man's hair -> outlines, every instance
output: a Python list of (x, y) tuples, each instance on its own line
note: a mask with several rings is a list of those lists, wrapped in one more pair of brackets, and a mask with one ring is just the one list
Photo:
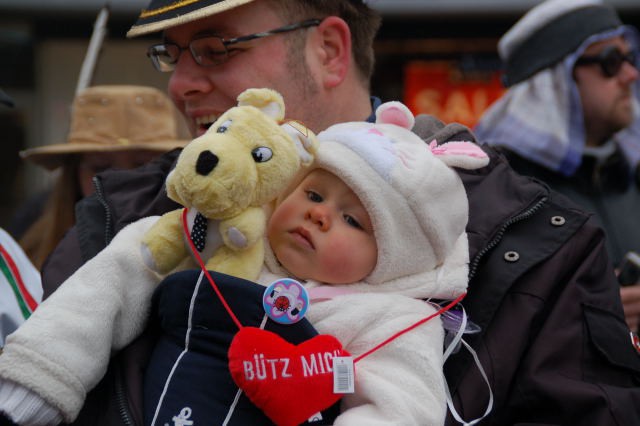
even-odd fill
[(329, 16), (337, 16), (343, 19), (348, 25), (351, 32), (352, 52), (359, 72), (368, 87), (374, 69), (375, 57), (372, 43), (381, 24), (381, 16), (361, 0), (270, 0), (278, 14), (286, 20), (291, 22), (314, 18), (322, 19)]

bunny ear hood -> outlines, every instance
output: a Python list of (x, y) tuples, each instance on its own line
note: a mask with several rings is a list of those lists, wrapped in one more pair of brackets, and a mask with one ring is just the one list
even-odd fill
[(468, 217), (468, 202), (461, 180), (450, 166), (476, 168), (487, 164), (489, 160), (480, 148), (470, 143), (457, 143), (448, 147), (429, 146), (409, 130), (414, 124), (414, 117), (402, 103), (390, 102), (378, 107), (376, 124), (359, 122), (334, 125), (318, 135), (319, 147), (314, 168), (326, 169), (342, 179), (358, 196), (371, 217), (378, 246), (378, 258), (376, 266), (364, 283), (351, 284), (347, 286), (355, 291), (398, 292), (415, 297), (453, 298), (466, 290), (468, 251), (465, 229)]

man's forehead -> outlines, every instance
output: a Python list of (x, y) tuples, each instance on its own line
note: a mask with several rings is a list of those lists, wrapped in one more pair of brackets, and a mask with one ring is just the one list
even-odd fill
[(266, 11), (260, 11), (259, 15), (256, 13), (247, 13), (251, 8), (251, 12), (255, 9), (257, 3), (253, 3), (244, 7), (209, 16), (173, 27), (167, 29), (163, 31), (163, 39), (167, 41), (187, 41), (191, 39), (206, 35), (215, 35), (229, 38), (256, 32), (264, 30), (262, 22), (270, 22), (269, 13)]
[(175, 41), (178, 39), (185, 39), (189, 40), (197, 37), (206, 35), (229, 36), (237, 33), (238, 29), (232, 26), (230, 22), (220, 21), (207, 22), (195, 21), (190, 23), (184, 24), (177, 27), (170, 28), (165, 30), (162, 35), (165, 41)]

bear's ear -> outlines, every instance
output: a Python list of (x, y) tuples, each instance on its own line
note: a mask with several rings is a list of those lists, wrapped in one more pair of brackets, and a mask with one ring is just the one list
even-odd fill
[(265, 88), (253, 89), (247, 89), (238, 96), (238, 106), (252, 106), (257, 108), (263, 112), (266, 115), (277, 121), (283, 121), (285, 114), (285, 107), (283, 98), (279, 93), (273, 90)]
[(316, 135), (309, 129), (297, 121), (288, 121), (280, 126), (286, 134), (287, 133), (292, 139), (296, 147), (301, 162), (305, 167), (311, 164), (317, 151), (317, 142)]
[(413, 127), (415, 122), (415, 118), (409, 109), (403, 104), (399, 102), (393, 101), (381, 104), (376, 110), (376, 124), (392, 124), (411, 130)]

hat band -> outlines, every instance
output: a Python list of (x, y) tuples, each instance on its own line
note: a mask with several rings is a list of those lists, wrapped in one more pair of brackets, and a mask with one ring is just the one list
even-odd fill
[(201, 0), (182, 0), (184, 1), (179, 1), (163, 7), (158, 8), (151, 10), (145, 10), (141, 11), (139, 18), (143, 18), (142, 19), (154, 16), (163, 13), (182, 7), (190, 5), (190, 4), (199, 2)]
[(508, 87), (525, 80), (537, 72), (555, 64), (568, 54), (577, 49), (584, 40), (590, 36), (622, 25), (622, 23), (614, 10), (607, 6), (591, 6), (569, 12), (559, 17), (537, 31), (520, 45), (505, 61), (505, 71), (503, 84)]

